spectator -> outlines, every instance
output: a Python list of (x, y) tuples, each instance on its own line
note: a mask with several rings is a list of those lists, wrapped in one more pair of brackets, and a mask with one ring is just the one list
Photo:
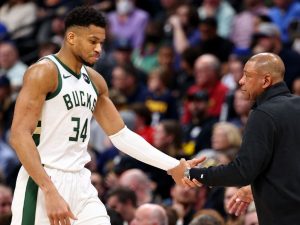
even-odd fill
[(193, 219), (189, 224), (190, 225), (225, 225), (224, 220), (220, 214), (216, 211), (211, 209), (203, 209), (205, 210), (201, 210), (198, 212), (197, 213)]
[(106, 189), (103, 178), (97, 171), (91, 173), (91, 182), (94, 186), (96, 189), (98, 193), (99, 198), (102, 199), (103, 199), (104, 195), (105, 195)]
[(110, 218), (110, 221), (111, 225), (124, 225), (124, 221), (125, 222), (119, 213), (112, 209), (108, 208), (107, 209), (107, 213)]
[(129, 64), (125, 65), (119, 65), (114, 68), (112, 72), (112, 88), (119, 91), (122, 94), (126, 97), (126, 101), (128, 105), (139, 102), (144, 102), (146, 98), (147, 90), (140, 81), (134, 66), (133, 66)]
[(157, 67), (158, 65), (158, 52), (163, 40), (162, 41), (163, 32), (162, 27), (159, 23), (151, 21), (150, 22), (146, 28), (145, 34), (145, 38), (140, 48), (134, 50), (132, 54), (132, 59), (134, 66), (143, 71), (147, 74)]
[(265, 52), (269, 52), (273, 53), (278, 54), (284, 63), (286, 68), (284, 80), (291, 91), (292, 84), (294, 79), (300, 75), (300, 63), (299, 65), (300, 58), (300, 54), (293, 50), (285, 48), (282, 44), (280, 37), (280, 33), (278, 27), (271, 23), (261, 23), (258, 27), (258, 31), (254, 34), (252, 46), (252, 50), (254, 54)]
[(171, 192), (171, 200), (170, 204), (176, 211), (178, 215), (178, 223), (185, 225), (188, 225), (189, 223), (192, 219), (196, 212), (194, 208), (197, 200), (198, 192), (199, 190), (195, 188), (189, 188), (181, 186), (181, 185), (176, 184), (172, 187)]
[(245, 3), (245, 9), (240, 13), (234, 17), (232, 26), (232, 30), (230, 34), (230, 38), (233, 42), (235, 44), (236, 50), (244, 51), (249, 49), (250, 47), (251, 42), (251, 38), (254, 32), (256, 15), (267, 15), (268, 13), (268, 9), (261, 0), (246, 0)]
[(131, 106), (131, 108), (134, 112), (136, 114), (136, 118), (135, 127), (134, 131), (140, 135), (147, 141), (152, 144), (153, 144), (154, 129), (151, 125), (152, 119), (151, 111), (142, 103), (136, 103)]
[(233, 107), (236, 114), (236, 116), (230, 119), (229, 122), (233, 124), (239, 128), (241, 132), (243, 132), (247, 122), (251, 108), (253, 104), (253, 101), (250, 101), (244, 98), (243, 94), (241, 89), (237, 89), (235, 92), (234, 97)]
[(194, 48), (190, 47), (185, 50), (181, 55), (179, 70), (179, 73), (177, 77), (177, 82), (175, 82), (179, 85), (178, 88), (180, 93), (179, 94), (180, 100), (185, 96), (188, 89), (191, 86), (195, 83), (194, 73), (194, 69), (193, 69), (195, 61), (199, 56), (199, 51)]
[(8, 183), (13, 187), (15, 183), (17, 172), (20, 166), (20, 163), (13, 149), (1, 139), (0, 140), (0, 169), (3, 173), (6, 181)]
[(113, 39), (126, 39), (130, 40), (132, 45), (134, 49), (140, 48), (143, 42), (145, 30), (148, 23), (149, 17), (148, 13), (142, 10), (135, 7), (135, 0), (116, 0), (116, 10), (108, 14), (109, 28), (109, 32)]
[(137, 198), (135, 194), (135, 192), (128, 188), (124, 187), (118, 187), (111, 189), (107, 194), (107, 198), (106, 205), (120, 214), (124, 221), (126, 221), (129, 225), (134, 218), (134, 216), (137, 206)]
[(6, 142), (7, 142), (8, 138), (9, 131), (12, 123), (12, 119), (14, 111), (15, 104), (15, 100), (11, 97), (12, 92), (9, 79), (5, 76), (7, 75), (3, 75), (1, 76), (0, 77), (0, 120), (1, 126), (0, 124), (1, 133), (0, 131), (1, 135), (0, 138)]
[(168, 225), (177, 225), (178, 217), (178, 215), (175, 209), (170, 206), (164, 206), (165, 209), (167, 214), (168, 220)]
[(29, 0), (8, 0), (0, 9), (0, 22), (4, 24), (9, 32), (12, 39), (15, 39), (27, 37), (33, 32), (34, 24), (32, 24), (36, 21), (37, 17), (37, 7), (35, 3)]
[(48, 55), (56, 53), (59, 49), (60, 46), (56, 43), (52, 41), (48, 41), (48, 42), (43, 43), (39, 45), (38, 54), (38, 58), (41, 58)]
[(165, 72), (168, 79), (166, 80), (168, 81), (166, 84), (168, 88), (172, 91), (172, 95), (175, 97), (177, 97), (178, 96), (177, 91), (178, 85), (177, 80), (178, 72), (174, 65), (175, 63), (175, 56), (174, 51), (171, 45), (167, 44), (164, 44), (160, 46), (158, 53), (158, 67), (163, 69), (162, 70)]
[(296, 19), (292, 21), (291, 22), (288, 29), (290, 40), (291, 48), (300, 54), (300, 28), (299, 30), (300, 24), (300, 19)]
[(242, 225), (259, 225), (258, 219), (255, 206), (254, 202), (252, 202), (249, 206), (245, 215), (244, 222), (244, 224)]
[(243, 225), (243, 216), (237, 216), (233, 214), (230, 214), (227, 207), (231, 198), (232, 198), (234, 194), (238, 191), (238, 187), (227, 187), (225, 188), (224, 199), (224, 208), (226, 212), (226, 221), (225, 225)]
[(130, 224), (131, 225), (168, 225), (168, 218), (165, 210), (162, 206), (155, 204), (144, 204), (137, 208), (134, 219)]
[(300, 3), (296, 0), (273, 0), (274, 5), (270, 10), (270, 14), (269, 14), (272, 20), (279, 28), (281, 36), (281, 39), (285, 45), (287, 43), (291, 40), (288, 33), (288, 29), (291, 23), (294, 19), (300, 19)]
[[(39, 7), (37, 15), (38, 15), (38, 19), (40, 23), (37, 30), (36, 40), (38, 44), (44, 43), (48, 41), (52, 41), (48, 39), (53, 35), (52, 25), (52, 22), (54, 18), (60, 18), (61, 20), (61, 17), (66, 15), (70, 10), (82, 3), (82, 1), (80, 0), (74, 0), (70, 1), (64, 0), (41, 0), (39, 6), (41, 7)], [(58, 26), (61, 27), (61, 24)]]
[(292, 93), (296, 95), (300, 96), (300, 77), (297, 77), (293, 82), (292, 89)]
[(236, 90), (236, 89), (239, 85), (238, 86), (238, 82), (242, 76), (243, 72), (243, 67), (244, 65), (241, 59), (236, 58), (232, 57), (233, 58), (229, 59), (228, 66), (228, 73), (223, 76), (221, 80), (223, 84), (227, 86), (229, 90)]
[[(122, 65), (131, 64), (131, 55), (133, 48), (129, 40), (123, 39), (119, 39), (114, 42), (114, 47), (111, 52), (106, 52), (106, 51), (101, 54), (100, 59), (95, 63), (94, 67), (104, 78), (108, 84), (109, 87), (111, 87), (112, 77), (111, 75), (114, 68), (118, 65)], [(138, 70), (136, 71), (139, 73), (139, 77), (143, 77), (147, 75)]]
[(230, 123), (226, 122), (219, 122), (214, 125), (212, 137), (212, 148), (220, 153), (225, 154), (229, 161), (232, 161), (235, 157), (237, 153), (238, 152), (242, 141), (241, 134), (240, 130), (234, 125)]
[(172, 40), (176, 53), (180, 54), (190, 46), (196, 46), (200, 39), (200, 34), (197, 28), (199, 20), (196, 8), (192, 5), (188, 3), (182, 3), (177, 6), (175, 13), (169, 17), (165, 26), (164, 27), (166, 34), (170, 33), (172, 37), (173, 41)]
[(151, 184), (151, 181), (146, 174), (142, 171), (138, 169), (129, 169), (122, 173), (119, 180), (119, 184), (122, 186), (127, 187), (134, 191), (136, 193), (137, 199), (137, 205), (139, 206), (143, 204), (152, 202), (153, 198), (152, 192), (153, 188)]
[[(214, 56), (210, 54), (205, 54), (198, 57), (196, 61), (194, 66), (195, 84), (188, 89), (188, 95), (191, 95), (199, 91), (207, 91), (209, 98), (209, 104), (208, 115), (214, 117), (219, 117), (220, 115), (222, 105), (225, 99), (226, 94), (229, 89), (221, 83), (220, 80), (221, 66), (219, 60)], [(182, 120), (184, 124), (190, 120), (190, 115), (187, 111), (185, 105), (183, 117)]]
[(215, 55), (222, 63), (226, 63), (227, 62), (230, 55), (234, 49), (234, 44), (228, 39), (222, 37), (217, 34), (217, 22), (215, 18), (209, 17), (208, 18), (202, 19), (200, 22), (199, 27), (201, 35), (201, 40), (199, 45), (201, 54), (202, 53), (207, 53)]
[(157, 69), (152, 71), (148, 78), (148, 89), (149, 91), (146, 98), (145, 104), (152, 113), (152, 125), (156, 125), (160, 121), (167, 119), (178, 119), (178, 116), (176, 100), (172, 95), (170, 89), (168, 88), (168, 84), (171, 80), (168, 73), (162, 68)]
[[(154, 16), (155, 21), (162, 22), (163, 20), (163, 22), (167, 21), (168, 17), (174, 13), (175, 13), (177, 7), (180, 1), (176, 0), (159, 0), (160, 4), (162, 8), (162, 10), (157, 12), (156, 13)], [(150, 1), (153, 2), (153, 0)]]
[(205, 19), (211, 17), (217, 18), (216, 19), (218, 26), (217, 31), (218, 35), (224, 38), (228, 37), (231, 31), (231, 27), (235, 12), (231, 5), (226, 1), (224, 0), (203, 0), (203, 1), (202, 5), (198, 8), (198, 11), (200, 19)]
[(184, 155), (182, 147), (182, 130), (180, 124), (175, 120), (164, 120), (157, 124), (155, 128), (154, 139), (154, 146), (167, 154), (172, 156), (175, 157), (180, 157)]
[(17, 47), (11, 42), (4, 42), (0, 44), (0, 71), (1, 75), (6, 74), (10, 82), (14, 96), (15, 98), (20, 89), (22, 85), (23, 81), (23, 77), (27, 67), (19, 58), (19, 55)]
[(226, 99), (222, 106), (220, 118), (219, 117), (220, 121), (228, 121), (232, 119), (234, 117), (236, 117), (236, 113), (233, 106), (234, 102), (234, 97), (236, 90), (239, 86), (238, 82), (242, 76), (243, 72), (243, 68), (244, 64), (242, 60), (234, 55), (232, 55), (229, 60), (228, 63), (228, 71), (223, 77), (222, 75), (221, 81), (223, 84), (229, 88), (229, 90), (226, 95)]
[(12, 190), (7, 186), (0, 184), (0, 216), (9, 215), (11, 215), (11, 211), (12, 197)]
[(191, 121), (187, 124), (184, 127), (185, 138), (184, 149), (187, 154), (190, 155), (194, 154), (202, 149), (211, 148), (211, 143), (212, 129), (214, 124), (219, 121), (217, 117), (212, 117), (208, 115), (209, 103), (209, 99), (208, 94), (204, 91), (199, 91), (194, 94), (188, 95), (187, 100), (187, 107), (191, 115)]

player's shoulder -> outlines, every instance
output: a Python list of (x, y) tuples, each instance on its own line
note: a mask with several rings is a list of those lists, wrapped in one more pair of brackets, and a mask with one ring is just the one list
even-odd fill
[(90, 78), (96, 87), (99, 93), (102, 93), (106, 91), (107, 87), (106, 81), (105, 80), (102, 75), (92, 68), (87, 66), (85, 67), (90, 77)]
[(54, 62), (47, 58), (44, 58), (40, 60), (29, 66), (28, 70), (27, 68), (27, 73), (32, 74), (36, 74), (36, 76), (41, 76), (46, 75), (47, 77), (52, 76), (47, 74), (51, 74), (53, 75), (57, 74), (57, 68)]
[(51, 88), (56, 85), (57, 81), (57, 75), (58, 73), (56, 65), (50, 60), (45, 58), (45, 59), (40, 60), (33, 64), (29, 66), (24, 75), (24, 82), (25, 84), (49, 86)]

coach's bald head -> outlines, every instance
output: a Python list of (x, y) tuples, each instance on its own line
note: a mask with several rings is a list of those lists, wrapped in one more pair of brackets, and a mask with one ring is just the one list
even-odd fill
[(244, 67), (243, 76), (239, 82), (242, 91), (245, 97), (250, 100), (256, 100), (257, 97), (262, 94), (262, 92), (271, 86), (277, 83), (282, 82), (284, 78), (285, 68), (284, 64), (278, 55), (271, 53), (259, 53), (259, 54), (252, 56), (247, 62)]
[(262, 75), (268, 74), (271, 76), (272, 80), (272, 84), (282, 81), (284, 77), (285, 69), (284, 63), (278, 55), (271, 53), (260, 53), (256, 55), (255, 55), (250, 58), (248, 62), (252, 62), (255, 66), (258, 73)]

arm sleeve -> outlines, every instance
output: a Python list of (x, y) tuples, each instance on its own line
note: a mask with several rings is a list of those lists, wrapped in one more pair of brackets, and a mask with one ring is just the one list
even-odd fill
[(273, 146), (276, 139), (276, 127), (271, 117), (264, 112), (256, 110), (250, 116), (245, 131), (241, 148), (235, 159), (227, 165), (222, 165), (214, 167), (204, 168), (195, 168), (190, 171), (191, 178), (195, 178), (202, 183), (209, 186), (244, 186), (250, 184), (262, 172), (267, 168), (271, 160), (274, 147)]
[(125, 127), (115, 134), (109, 136), (110, 139), (115, 147), (134, 158), (152, 166), (159, 168), (166, 171), (167, 170), (173, 168), (179, 164), (179, 161), (176, 159), (167, 155), (159, 150), (155, 148), (146, 141), (140, 136), (130, 130), (126, 127)]

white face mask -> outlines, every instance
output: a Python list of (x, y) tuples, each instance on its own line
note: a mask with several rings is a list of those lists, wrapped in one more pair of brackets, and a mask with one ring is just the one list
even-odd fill
[(133, 2), (129, 0), (122, 0), (118, 2), (117, 1), (116, 7), (116, 11), (117, 9), (118, 14), (123, 15), (125, 15), (131, 12), (132, 12), (132, 11), (134, 7)]

